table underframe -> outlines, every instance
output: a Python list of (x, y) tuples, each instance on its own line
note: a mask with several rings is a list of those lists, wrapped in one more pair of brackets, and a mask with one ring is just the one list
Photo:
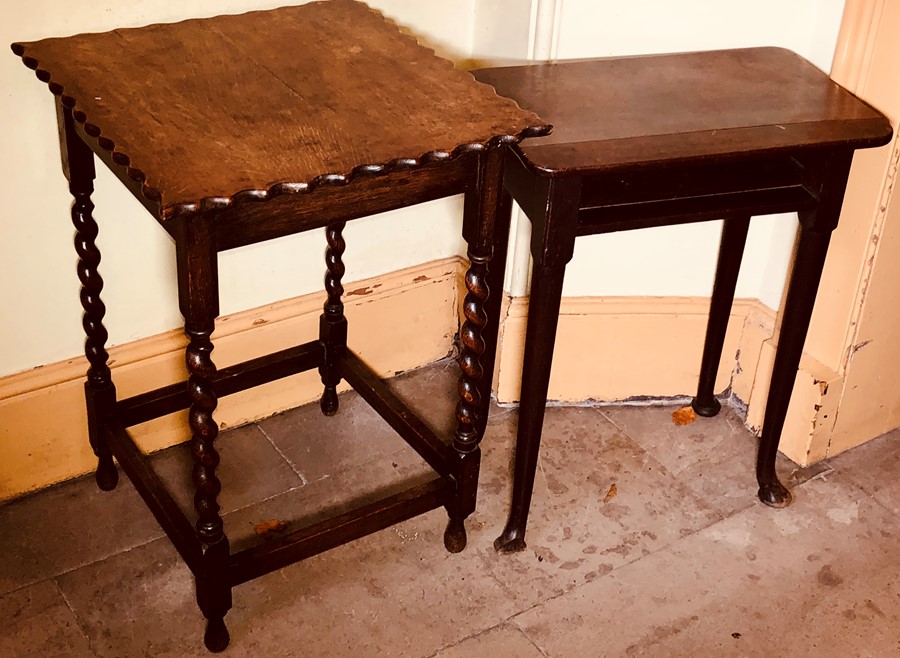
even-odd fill
[(724, 219), (723, 228), (698, 385), (691, 407), (701, 416), (715, 416), (722, 406), (713, 393), (751, 216), (798, 211), (799, 231), (784, 306), (756, 464), (759, 500), (772, 507), (783, 507), (791, 503), (791, 494), (774, 472), (776, 455), (832, 231), (837, 226), (854, 148), (842, 144), (735, 153), (714, 157), (672, 160), (548, 175), (536, 171), (519, 154), (510, 149), (505, 162), (505, 187), (532, 221), (531, 252), (534, 260), (527, 324), (511, 510), (505, 528), (493, 545), (503, 553), (523, 550), (538, 456), (566, 264), (572, 259), (576, 237), (625, 230)]
[[(205, 643), (211, 651), (225, 650), (230, 639), (223, 618), (232, 605), (231, 587), (443, 505), (450, 517), (443, 541), (450, 552), (463, 551), (466, 543), (464, 520), (475, 510), (481, 440), (486, 425), (496, 348), (500, 295), (489, 295), (487, 280), (490, 271), (504, 272), (508, 224), (509, 198), (502, 193), (502, 166), (505, 144), (518, 138), (502, 136), (423, 161), (398, 161), (386, 169), (348, 181), (330, 178), (262, 200), (247, 199), (170, 217), (161, 222), (176, 242), (179, 303), (185, 322), (188, 380), (118, 401), (108, 362), (98, 250), (95, 241), (98, 232), (92, 201), (95, 153), (155, 215), (160, 209), (142, 191), (143, 180), (134, 178), (58, 98), (57, 103), (64, 168), (74, 199), (72, 209), (86, 337), (85, 352), (90, 364), (85, 385), (90, 443), (98, 458), (97, 481), (101, 489), (111, 490), (118, 482), (115, 457), (195, 577), (198, 603), (207, 621)], [(217, 501), (221, 486), (215, 472), (220, 458), (214, 444), (219, 429), (213, 417), (218, 398), (312, 369), (318, 369), (325, 388), (319, 404), (326, 417), (338, 411), (337, 385), (344, 379), (437, 473), (433, 479), (232, 554)], [(456, 194), (464, 194), (463, 236), (467, 242), (470, 265), (465, 276), (464, 322), (460, 330), (460, 376), (455, 433), (449, 443), (436, 436), (347, 346), (347, 320), (343, 312), (343, 228), (349, 220)], [(213, 332), (218, 311), (218, 252), (324, 226), (326, 237), (325, 302), (318, 339), (217, 371), (211, 357)], [(188, 408), (197, 518), (195, 524), (183, 513), (128, 432), (129, 427)]]

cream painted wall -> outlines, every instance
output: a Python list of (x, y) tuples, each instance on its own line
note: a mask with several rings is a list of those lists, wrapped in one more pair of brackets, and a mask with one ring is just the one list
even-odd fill
[[(512, 50), (500, 39), (509, 39), (509, 33), (481, 27), (480, 14), (493, 17), (498, 13), (477, 8), (474, 57), (500, 61), (580, 58), (770, 45), (787, 47), (803, 55), (825, 71), (829, 69), (840, 24), (844, 0), (760, 0), (750, 3), (733, 3), (714, 0), (634, 0), (627, 2), (588, 0), (534, 0), (530, 3), (501, 0), (497, 3), (514, 14), (510, 26), (521, 26), (523, 14), (530, 16), (529, 39), (516, 38), (517, 49)], [(721, 225), (720, 221), (680, 227), (669, 227), (582, 238), (577, 241), (575, 255), (567, 270), (564, 296), (612, 296), (623, 295), (684, 296), (710, 294)], [(757, 298), (772, 308), (778, 308), (796, 229), (795, 215), (761, 217), (753, 221), (736, 295)], [(517, 222), (518, 248), (508, 269), (507, 288), (514, 297), (526, 294), (528, 223)]]
[[(9, 51), (0, 60), (0, 84), (5, 102), (0, 107), (0, 151), (5, 155), (0, 190), (5, 202), (0, 231), (0, 254), (6, 275), (0, 293), (5, 320), (0, 325), (0, 376), (81, 354), (83, 339), (67, 188), (60, 169), (53, 100), (48, 88)], [(103, 258), (100, 269), (106, 283), (104, 294), (111, 345), (119, 344), (181, 326), (175, 293), (174, 251), (167, 235), (100, 162), (94, 198)], [(0, 11), (0, 43), (18, 41), (252, 10), (301, 3), (276, 0), (33, 0), (21, 3), (4, 2)], [(460, 233), (461, 200), (450, 199), (354, 222), (347, 230), (347, 281), (356, 280), (465, 252)], [(317, 290), (322, 286), (324, 238), (319, 231), (224, 253), (220, 259), (222, 314), (227, 314)], [(475, 0), (371, 0), (371, 4), (418, 34), (445, 56), (463, 60), (471, 50)]]
[[(840, 18), (843, 0), (762, 0), (752, 3), (724, 3), (713, 0), (634, 0), (629, 3), (589, 0), (371, 0), (374, 5), (430, 42), (441, 54), (460, 60), (470, 58), (540, 59), (555, 56), (565, 58), (760, 45), (785, 45), (828, 69)], [(5, 101), (0, 108), (0, 120), (5, 127), (0, 139), (6, 163), (1, 181), (6, 211), (0, 227), (0, 253), (8, 273), (0, 297), (7, 320), (0, 325), (0, 376), (80, 354), (82, 338), (66, 187), (59, 168), (52, 95), (11, 53), (0, 59), (0, 81)], [(170, 240), (102, 165), (98, 165), (96, 216), (101, 226), (100, 242), (111, 344), (119, 344), (180, 326), (174, 287), (174, 256)], [(718, 223), (582, 238), (567, 275), (565, 295), (704, 295), (710, 292), (718, 235)], [(279, 6), (285, 0), (36, 0), (26, 3), (3, 3), (0, 41), (5, 42)], [(347, 280), (369, 277), (425, 261), (465, 253), (459, 234), (460, 200), (452, 199), (356, 222), (347, 231)], [(221, 256), (222, 314), (313, 291), (321, 285), (323, 236), (317, 232), (233, 251)], [(754, 221), (737, 295), (758, 298), (771, 307), (778, 307), (795, 224), (790, 218), (762, 218)], [(513, 295), (524, 295), (528, 269), (528, 227), (519, 222), (507, 284)], [(386, 240), (385, 222), (391, 222), (391, 240)]]

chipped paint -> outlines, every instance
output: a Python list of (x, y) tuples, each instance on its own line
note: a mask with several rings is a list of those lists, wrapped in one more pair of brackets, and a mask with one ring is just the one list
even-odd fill
[(873, 342), (873, 339), (869, 339), (862, 342), (852, 346), (851, 351), (851, 356), (861, 349)]

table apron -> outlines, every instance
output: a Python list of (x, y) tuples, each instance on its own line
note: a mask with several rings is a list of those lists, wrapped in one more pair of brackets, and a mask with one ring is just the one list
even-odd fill
[(408, 170), (358, 179), (346, 184), (334, 184), (322, 185), (311, 191), (282, 195), (265, 202), (247, 201), (220, 211), (214, 219), (218, 250), (222, 251), (321, 227), (337, 221), (347, 221), (462, 193), (474, 184), (474, 167), (470, 155), (463, 155), (453, 160)]

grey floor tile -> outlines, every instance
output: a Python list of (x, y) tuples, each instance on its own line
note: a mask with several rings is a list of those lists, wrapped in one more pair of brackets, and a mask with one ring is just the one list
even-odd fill
[(0, 594), (98, 560), (162, 536), (162, 531), (125, 475), (120, 475), (119, 485), (111, 492), (99, 491), (92, 476), (71, 481), (7, 504), (0, 506)]
[[(260, 421), (259, 426), (309, 483), (368, 462), (384, 458), (406, 447), (405, 443), (355, 391), (340, 395), (340, 409), (334, 417), (325, 418), (315, 403)], [(454, 410), (458, 396), (455, 391), (459, 368), (451, 361), (446, 360), (427, 368), (412, 371), (392, 380), (391, 387), (439, 436), (449, 441), (454, 424)]]
[[(447, 514), (437, 510), (235, 588), (234, 607), (226, 618), (233, 642), (228, 655), (241, 656), (425, 656), (497, 624), (517, 611), (504, 590), (484, 574), (480, 562), (469, 554), (449, 555), (441, 543)], [(193, 579), (167, 542), (160, 540), (59, 577), (60, 587), (74, 608), (98, 655), (206, 656), (202, 643), (203, 621), (193, 599)]]
[(405, 444), (355, 392), (340, 395), (340, 407), (337, 415), (329, 418), (323, 416), (317, 404), (309, 405), (261, 421), (258, 425), (307, 482), (312, 482), (396, 452)]
[[(778, 465), (785, 482), (797, 487), (794, 505), (781, 511), (755, 503), (755, 441), (730, 412), (683, 427), (673, 426), (669, 409), (549, 408), (525, 552), (498, 556), (491, 547), (507, 516), (517, 412), (493, 406), (484, 443), (478, 508), (467, 522), (469, 543), (465, 552), (451, 556), (442, 547), (447, 511), (439, 509), (237, 587), (228, 620), (232, 656), (556, 656), (897, 656), (900, 598), (895, 433), (814, 468), (797, 470), (783, 458)], [(124, 477), (117, 491), (102, 494), (88, 478), (0, 507), (0, 595), (0, 634), (0, 656), (209, 656), (202, 644), (204, 621), (196, 606), (193, 578)], [(255, 526), (271, 519), (290, 522), (289, 529), (432, 477), (425, 463), (353, 394), (347, 394), (337, 417), (325, 418), (311, 405), (221, 436), (221, 474), (226, 526), (235, 548), (262, 541)], [(458, 368), (446, 361), (393, 379), (391, 386), (447, 441), (453, 433)], [(182, 446), (153, 457), (183, 506), (190, 505), (189, 461)]]
[[(594, 408), (548, 408), (545, 420), (542, 445), (526, 539), (527, 547), (523, 552), (498, 557), (490, 546), (482, 548), (488, 569), (524, 602), (533, 603), (568, 590), (663, 547), (722, 518), (720, 514), (711, 509), (684, 484)], [(510, 466), (515, 420), (511, 415), (505, 422), (492, 425), (485, 438), (487, 447), (483, 467), (478, 517), (491, 523), (497, 535), (503, 527), (509, 499)]]
[(22, 656), (40, 656), (44, 658), (77, 658), (93, 656), (86, 637), (78, 626), (74, 615), (67, 605), (55, 583), (49, 580), (22, 588), (0, 598), (0, 656), (11, 658)]
[[(758, 486), (755, 479), (757, 440), (731, 408), (724, 407), (717, 416), (710, 418), (699, 417), (691, 424), (678, 426), (673, 422), (672, 414), (679, 406), (622, 406), (602, 406), (602, 413), (646, 450), (711, 506), (727, 515), (756, 504)], [(776, 469), (783, 483), (791, 488), (830, 469), (825, 463), (803, 470), (779, 452), (776, 463)]]
[(495, 658), (543, 658), (543, 655), (519, 629), (513, 625), (503, 624), (486, 631), (443, 650), (434, 655), (434, 658), (471, 658), (477, 656)]
[[(215, 445), (220, 454), (220, 463), (217, 469), (217, 475), (223, 485), (218, 501), (223, 513), (236, 510), (255, 502), (300, 486), (304, 482), (266, 437), (257, 425), (251, 424), (224, 432), (216, 439)], [(165, 481), (179, 506), (192, 520), (195, 516), (193, 505), (194, 488), (191, 478), (193, 464), (189, 443), (183, 443), (154, 454), (152, 458), (153, 467)]]
[(209, 656), (202, 644), (203, 618), (197, 607), (192, 576), (167, 539), (160, 539), (60, 576), (56, 579), (91, 643), (92, 648), (98, 656)]
[(895, 513), (900, 516), (900, 427), (871, 441), (828, 460), (832, 467), (837, 471), (845, 474), (862, 488)]
[(306, 485), (248, 506), (225, 516), (225, 526), (234, 550), (245, 548), (266, 540), (259, 537), (266, 532), (258, 532), (257, 527), (272, 520), (282, 523), (282, 528), (271, 536), (301, 528), (399, 492), (437, 477), (426, 463), (411, 449), (407, 448), (379, 460), (341, 471), (335, 475), (321, 478)]
[[(549, 656), (630, 655), (678, 656), (699, 655), (756, 656), (787, 655), (890, 655), (897, 641), (895, 630), (898, 611), (897, 589), (873, 604), (885, 615), (878, 623), (882, 637), (887, 629), (891, 639), (877, 648), (852, 641), (853, 616), (866, 608), (865, 597), (856, 587), (867, 580), (866, 591), (881, 592), (882, 583), (896, 582), (899, 569), (896, 560), (895, 518), (850, 483), (833, 478), (804, 484), (803, 495), (787, 510), (774, 510), (755, 505), (670, 547), (515, 617), (515, 622)], [(824, 638), (844, 636), (844, 647), (853, 650), (833, 653)], [(595, 653), (601, 641), (604, 653)]]

